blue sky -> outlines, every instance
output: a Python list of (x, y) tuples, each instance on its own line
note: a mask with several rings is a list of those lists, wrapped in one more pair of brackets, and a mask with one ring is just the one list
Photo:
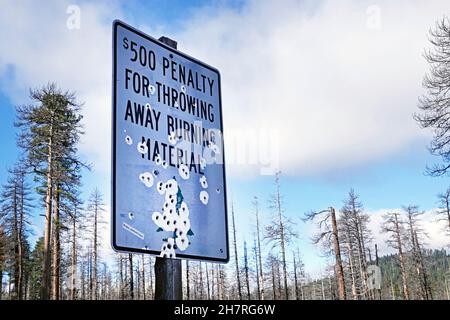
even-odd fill
[[(113, 19), (118, 18), (157, 37), (167, 35), (177, 39), (180, 49), (219, 68), (222, 74), (225, 130), (233, 131), (243, 128), (266, 131), (277, 129), (279, 141), (277, 153), (283, 173), (281, 182), (286, 214), (296, 221), (301, 238), (299, 243), (307, 270), (312, 272), (323, 265), (319, 250), (309, 243), (313, 227), (300, 221), (304, 212), (331, 206), (340, 207), (351, 187), (355, 188), (368, 212), (393, 209), (405, 204), (418, 204), (424, 211), (436, 207), (436, 194), (448, 188), (448, 178), (432, 178), (424, 175), (425, 166), (439, 160), (429, 155), (426, 148), (431, 136), (416, 125), (410, 116), (416, 111), (417, 97), (422, 93), (421, 78), (428, 69), (420, 54), (426, 45), (426, 32), (435, 20), (450, 9), (447, 1), (432, 1), (427, 5), (414, 1), (404, 7), (381, 0), (378, 6), (380, 24), (372, 24), (373, 12), (370, 2), (350, 1), (333, 2), (287, 1), (282, 6), (273, 1), (155, 1), (75, 2), (81, 9), (81, 30), (65, 29), (66, 7), (70, 3), (51, 1), (45, 4), (5, 2), (15, 20), (0, 16), (0, 38), (6, 39), (0, 49), (0, 133), (2, 140), (0, 183), (7, 178), (6, 169), (15, 163), (18, 153), (15, 141), (14, 105), (27, 102), (27, 89), (53, 80), (77, 91), (84, 104), (86, 135), (80, 149), (83, 158), (94, 164), (94, 171), (83, 174), (84, 197), (96, 186), (109, 198), (109, 140), (111, 25)], [(252, 241), (251, 204), (253, 196), (259, 196), (263, 216), (268, 214), (267, 200), (274, 189), (272, 176), (260, 176), (257, 170), (233, 165), (229, 167), (228, 191), (235, 204), (240, 240)], [(38, 23), (42, 31), (39, 35), (30, 32)], [(37, 237), (42, 225), (40, 218), (36, 218)], [(397, 19), (406, 10), (408, 19)], [(431, 239), (430, 244), (440, 246), (441, 242)], [(41, 9), (36, 15), (35, 5)], [(235, 149), (231, 143), (225, 147)]]

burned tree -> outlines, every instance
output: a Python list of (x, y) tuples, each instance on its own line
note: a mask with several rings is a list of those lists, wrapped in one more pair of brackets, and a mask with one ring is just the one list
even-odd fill
[(388, 244), (393, 248), (397, 250), (400, 269), (403, 295), (403, 299), (407, 300), (410, 298), (406, 265), (406, 259), (404, 249), (404, 243), (405, 239), (404, 232), (404, 222), (400, 218), (398, 213), (394, 212), (385, 214), (382, 228), (382, 232), (389, 234)]
[(317, 212), (311, 212), (306, 215), (305, 220), (316, 221), (319, 228), (318, 234), (312, 239), (314, 244), (320, 244), (328, 251), (331, 247), (335, 257), (335, 268), (338, 284), (338, 292), (340, 300), (345, 300), (346, 298), (345, 280), (340, 246), (340, 239), (335, 210), (332, 206), (328, 209)]
[(429, 41), (431, 45), (431, 49), (425, 51), (424, 56), (430, 67), (429, 73), (425, 75), (423, 82), (423, 86), (427, 93), (420, 97), (418, 106), (420, 113), (414, 114), (414, 118), (422, 128), (429, 128), (433, 130), (434, 136), (430, 144), (429, 149), (432, 154), (441, 158), (442, 162), (431, 167), (427, 167), (427, 173), (433, 176), (448, 174), (450, 167), (450, 63), (450, 22), (449, 18), (445, 17), (436, 22), (434, 29), (431, 29), (429, 33)]
[(297, 233), (293, 229), (294, 224), (288, 217), (284, 215), (283, 201), (280, 188), (280, 178), (281, 172), (277, 172), (275, 176), (275, 191), (270, 200), (270, 207), (272, 210), (272, 220), (270, 224), (266, 226), (266, 233), (265, 238), (272, 243), (272, 249), (278, 247), (280, 251), (283, 271), (284, 287), (284, 291), (286, 300), (289, 300), (289, 289), (288, 284), (287, 269), (286, 248), (289, 242), (298, 237)]

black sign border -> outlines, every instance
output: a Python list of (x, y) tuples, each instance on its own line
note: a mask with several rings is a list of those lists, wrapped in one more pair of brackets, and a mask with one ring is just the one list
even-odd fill
[[(159, 255), (160, 251), (124, 247), (116, 245), (116, 155), (116, 121), (117, 91), (117, 83), (116, 79), (117, 73), (117, 28), (120, 26), (146, 39), (163, 48), (183, 57), (208, 69), (216, 73), (218, 77), (220, 119), (220, 124), (223, 140), (223, 123), (221, 91), (221, 78), (219, 70), (175, 49), (168, 46), (156, 39), (138, 30), (119, 20), (113, 20), (113, 61), (112, 90), (113, 94), (112, 105), (112, 183), (111, 201), (112, 203), (111, 210), (112, 227), (111, 234), (111, 245), (114, 251), (125, 253), (137, 253), (144, 254)], [(210, 257), (182, 254), (176, 254), (176, 258), (205, 261), (209, 262), (228, 263), (230, 258), (229, 245), (228, 217), (226, 183), (226, 173), (224, 149), (224, 144), (223, 142), (222, 154), (224, 193), (225, 217), (226, 243), (226, 259)]]

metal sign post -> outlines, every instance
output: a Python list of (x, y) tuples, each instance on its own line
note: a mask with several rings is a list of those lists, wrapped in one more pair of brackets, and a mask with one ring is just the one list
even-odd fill
[[(156, 257), (155, 266), (155, 300), (182, 300), (182, 265), (180, 259), (175, 259)], [(177, 49), (177, 42), (164, 36), (158, 39), (158, 40), (175, 49)]]

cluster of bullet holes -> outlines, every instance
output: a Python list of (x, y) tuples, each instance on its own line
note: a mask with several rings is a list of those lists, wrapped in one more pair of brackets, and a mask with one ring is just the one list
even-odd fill
[(158, 231), (164, 231), (173, 232), (173, 237), (167, 238), (165, 242), (162, 246), (160, 256), (163, 257), (175, 258), (175, 248), (183, 251), (187, 249), (190, 243), (188, 237), (188, 235), (192, 234), (189, 216), (189, 209), (186, 203), (182, 199), (181, 191), (177, 182), (175, 179), (170, 179), (164, 183), (160, 181), (157, 184), (157, 190), (159, 194), (165, 196), (165, 201), (162, 208), (162, 212), (153, 212), (152, 219), (158, 228)]

